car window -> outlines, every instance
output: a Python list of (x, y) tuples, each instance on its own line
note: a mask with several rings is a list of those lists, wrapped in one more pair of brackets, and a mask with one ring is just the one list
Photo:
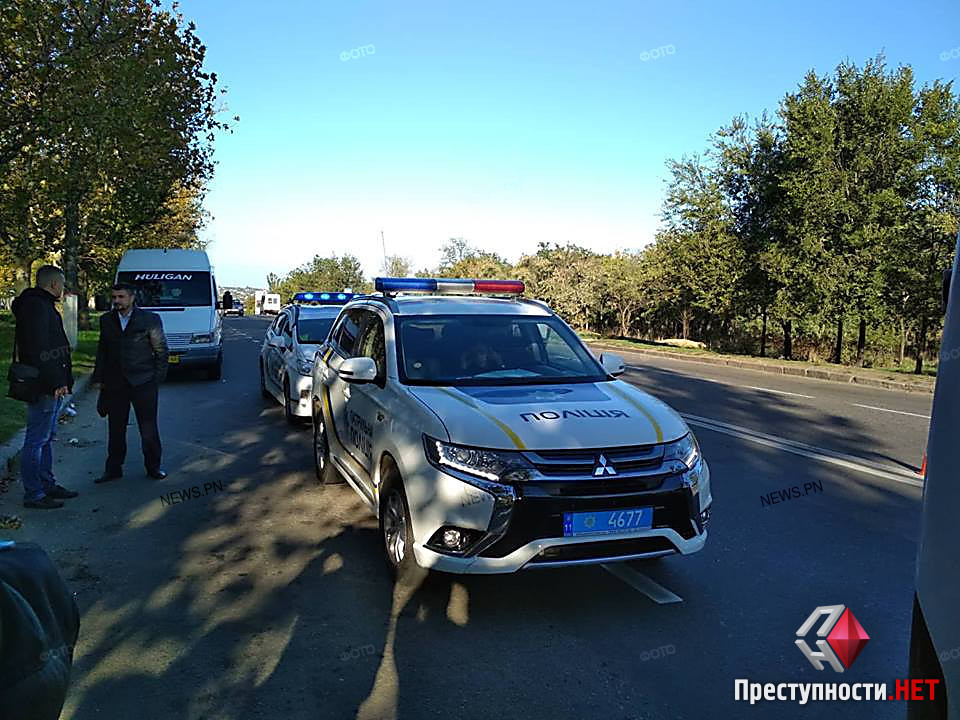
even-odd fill
[(333, 337), (334, 344), (339, 351), (348, 358), (353, 357), (357, 338), (360, 330), (360, 324), (362, 320), (362, 311), (354, 309), (344, 313), (336, 330)]
[(276, 324), (275, 333), (279, 335), (285, 334), (287, 330), (287, 324), (288, 320), (286, 315), (280, 314)]
[(607, 377), (597, 361), (583, 346), (572, 331), (558, 317), (479, 315), (449, 315), (412, 316), (397, 318), (397, 349), (402, 381), (416, 384), (441, 385), (547, 384), (603, 381)]
[(363, 311), (363, 327), (357, 347), (357, 357), (371, 357), (377, 364), (377, 381), (382, 382), (386, 376), (386, 364), (384, 328), (382, 320), (376, 313), (369, 311)]
[(279, 327), (280, 323), (283, 318), (283, 316), (278, 315), (272, 322), (269, 331), (275, 334), (279, 333)]
[(291, 326), (293, 322), (289, 315), (284, 315), (284, 320), (281, 326), (281, 333), (289, 337), (292, 333)]

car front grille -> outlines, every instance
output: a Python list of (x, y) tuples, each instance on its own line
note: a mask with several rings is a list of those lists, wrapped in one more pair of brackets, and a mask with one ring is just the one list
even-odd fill
[(189, 346), (191, 344), (192, 334), (188, 333), (168, 333), (166, 336), (168, 347), (173, 348), (180, 348)]
[(532, 566), (554, 563), (587, 560), (597, 560), (652, 553), (676, 552), (676, 549), (670, 541), (661, 536), (624, 539), (551, 546), (543, 550), (530, 561)]
[[(664, 445), (646, 445), (608, 448), (577, 450), (531, 451), (524, 452), (526, 457), (544, 477), (555, 478), (596, 477), (613, 477), (608, 471), (603, 471), (603, 467), (610, 467), (615, 471), (617, 476), (634, 476), (647, 473), (658, 468), (663, 463)], [(604, 463), (599, 462), (602, 456)]]

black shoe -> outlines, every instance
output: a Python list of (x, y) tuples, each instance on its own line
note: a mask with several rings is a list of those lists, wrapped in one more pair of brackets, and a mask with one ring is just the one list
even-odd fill
[(23, 504), (25, 508), (40, 509), (55, 509), (64, 507), (64, 503), (55, 499), (48, 494), (39, 500), (27, 501), (25, 500)]
[(97, 485), (103, 483), (122, 478), (123, 477), (122, 473), (119, 474), (105, 473), (103, 475), (95, 479), (94, 481)]
[(49, 497), (60, 500), (67, 499), (71, 499), (77, 497), (79, 493), (65, 488), (57, 483), (52, 490), (47, 493), (47, 497)]
[(147, 471), (147, 475), (151, 478), (157, 480), (161, 480), (165, 479), (168, 475), (166, 471), (161, 468), (154, 471)]

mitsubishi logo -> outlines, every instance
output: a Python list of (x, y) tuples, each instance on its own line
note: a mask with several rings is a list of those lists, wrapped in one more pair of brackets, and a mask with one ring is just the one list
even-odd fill
[(617, 475), (616, 471), (612, 465), (609, 465), (607, 460), (603, 454), (600, 454), (597, 460), (597, 464), (594, 470), (594, 477), (600, 477), (606, 475)]

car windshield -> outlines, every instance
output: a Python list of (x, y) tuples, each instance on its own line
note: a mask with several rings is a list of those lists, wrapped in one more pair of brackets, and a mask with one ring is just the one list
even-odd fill
[(335, 315), (330, 317), (316, 318), (300, 318), (297, 325), (298, 342), (308, 344), (319, 344), (324, 342), (335, 319)]
[(402, 381), (410, 384), (455, 386), (478, 385), (520, 385), (602, 381), (608, 378), (598, 362), (582, 345), (568, 326), (556, 317), (543, 317), (471, 314), (398, 317), (398, 358)]
[(147, 308), (178, 307), (199, 307), (212, 305), (210, 273), (203, 271), (122, 271), (117, 274), (118, 282), (132, 284), (136, 289), (136, 301), (139, 306)]

